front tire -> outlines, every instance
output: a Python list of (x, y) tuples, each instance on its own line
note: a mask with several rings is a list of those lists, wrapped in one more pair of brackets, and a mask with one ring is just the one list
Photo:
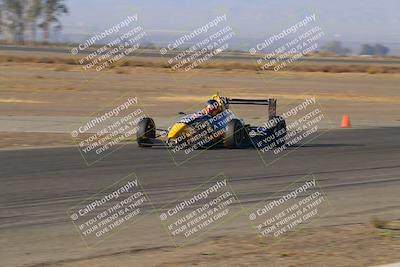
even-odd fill
[(146, 117), (141, 120), (138, 124), (137, 138), (137, 142), (139, 147), (151, 147), (151, 139), (154, 139), (156, 135), (156, 129), (154, 121), (152, 118), (148, 118)]

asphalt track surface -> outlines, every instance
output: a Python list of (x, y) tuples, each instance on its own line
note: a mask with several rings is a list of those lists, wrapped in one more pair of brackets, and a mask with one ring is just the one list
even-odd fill
[[(77, 236), (65, 211), (71, 207), (132, 172), (136, 173), (149, 197), (156, 207), (162, 206), (203, 183), (211, 177), (222, 172), (226, 175), (242, 204), (247, 205), (261, 201), (276, 191), (290, 184), (296, 179), (312, 172), (320, 183), (334, 209), (323, 223), (329, 225), (368, 222), (373, 216), (399, 218), (400, 204), (399, 200), (400, 186), (400, 128), (371, 128), (367, 129), (342, 129), (329, 131), (302, 147), (293, 148), (291, 153), (268, 166), (264, 164), (256, 150), (252, 149), (233, 150), (221, 149), (207, 150), (180, 166), (176, 166), (165, 148), (142, 149), (130, 144), (91, 166), (86, 165), (77, 149), (73, 147), (0, 151), (0, 201), (1, 205), (0, 230), (3, 262), (8, 266), (46, 262), (82, 257), (81, 252), (69, 238)], [(123, 245), (114, 245), (113, 250), (124, 249)], [(154, 244), (147, 243), (147, 247), (156, 246), (157, 241), (153, 239)]]

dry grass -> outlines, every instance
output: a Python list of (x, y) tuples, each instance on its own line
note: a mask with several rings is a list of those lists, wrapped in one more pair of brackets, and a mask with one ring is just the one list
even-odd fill
[(387, 223), (388, 222), (375, 217), (371, 219), (371, 223), (375, 228), (380, 229), (384, 229), (386, 227)]
[[(380, 65), (372, 66), (368, 64), (343, 64), (337, 65), (329, 64), (331, 65), (316, 64), (294, 63), (282, 69), (282, 71), (307, 72), (343, 73), (367, 73), (371, 74), (386, 73), (400, 73), (400, 66), (388, 66)], [(34, 63), (49, 64), (72, 65), (79, 65), (79, 62), (71, 58), (55, 57), (16, 56), (8, 56), (0, 55), (0, 63), (6, 63), (10, 62), (17, 63)], [(253, 70), (258, 72), (267, 71), (273, 71), (274, 66), (264, 70), (255, 64), (248, 64), (231, 61), (232, 62), (212, 62), (198, 66), (199, 69), (220, 69), (228, 71), (233, 70)], [(161, 68), (170, 68), (171, 66), (165, 62), (134, 60), (121, 60), (108, 67), (110, 69), (124, 67), (138, 67)], [(56, 71), (67, 71), (70, 69), (66, 67), (57, 66)], [(123, 73), (128, 73), (121, 70), (117, 70), (116, 73), (122, 74)]]
[(129, 72), (123, 69), (119, 68), (117, 69), (116, 69), (115, 73), (118, 74), (128, 74)]
[(68, 66), (64, 65), (59, 65), (55, 67), (54, 70), (57, 71), (69, 71), (70, 69)]

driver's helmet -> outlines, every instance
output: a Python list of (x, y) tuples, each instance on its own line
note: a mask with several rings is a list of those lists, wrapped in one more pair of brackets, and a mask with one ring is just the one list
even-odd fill
[(209, 116), (214, 116), (218, 114), (220, 110), (220, 107), (218, 101), (212, 99), (207, 101), (205, 109), (204, 109), (206, 114), (211, 115)]

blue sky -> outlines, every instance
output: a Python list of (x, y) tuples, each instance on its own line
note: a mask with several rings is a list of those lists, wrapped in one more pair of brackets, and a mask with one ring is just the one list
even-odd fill
[(89, 34), (98, 32), (120, 21), (128, 15), (138, 14), (140, 23), (147, 32), (153, 33), (154, 39), (160, 33), (172, 33), (182, 31), (190, 31), (214, 18), (216, 15), (227, 14), (229, 23), (237, 34), (237, 38), (264, 38), (270, 34), (276, 33), (298, 21), (307, 15), (316, 14), (318, 23), (324, 30), (328, 39), (339, 39), (346, 42), (378, 42), (389, 43), (395, 46), (400, 46), (400, 0), (394, 0), (273, 0), (218, 0), (144, 0), (140, 1), (124, 0), (67, 0), (66, 2), (70, 9), (70, 14), (62, 18), (64, 26), (63, 34)]

